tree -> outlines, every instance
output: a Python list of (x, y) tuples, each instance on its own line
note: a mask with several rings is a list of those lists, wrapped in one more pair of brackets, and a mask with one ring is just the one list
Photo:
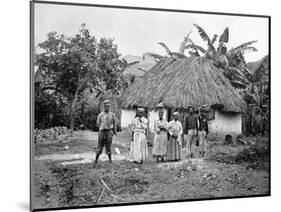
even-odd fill
[(249, 89), (245, 91), (244, 98), (247, 103), (248, 106), (246, 116), (246, 121), (247, 131), (253, 134), (268, 132), (269, 130), (269, 95), (267, 94), (265, 89), (263, 89), (263, 86), (257, 86), (256, 84), (252, 84), (252, 85)]
[[(191, 31), (184, 38), (180, 45), (178, 52), (172, 52), (166, 44), (162, 42), (157, 43), (164, 48), (166, 52), (165, 56), (149, 52), (143, 55), (152, 57), (158, 61), (163, 58), (167, 58), (170, 57), (179, 59), (189, 57), (185, 53), (187, 50), (190, 57), (205, 57), (211, 60), (215, 66), (223, 69), (225, 75), (231, 83), (235, 88), (245, 88), (249, 83), (252, 77), (246, 65), (244, 54), (253, 51), (257, 51), (257, 49), (251, 45), (258, 41), (249, 41), (227, 51), (226, 44), (229, 40), (229, 29), (227, 26), (219, 37), (219, 41), (217, 33), (213, 35), (212, 40), (203, 28), (196, 24), (194, 24), (199, 33), (200, 37), (207, 42), (207, 49), (204, 48), (194, 43), (190, 37)], [(218, 45), (216, 48), (215, 44), (218, 41)]]
[(269, 119), (270, 101), (269, 94), (270, 96), (269, 85), (269, 75), (268, 62), (269, 64), (268, 55), (262, 59), (261, 63), (258, 67), (254, 72), (252, 78), (251, 85), (247, 87), (244, 91), (244, 98), (247, 104), (246, 123), (247, 131), (255, 135), (255, 134), (260, 133), (264, 134), (265, 132), (269, 133)]
[(47, 40), (39, 44), (39, 46), (43, 51), (43, 53), (37, 54), (35, 59), (38, 70), (48, 76), (49, 81), (44, 84), (49, 89), (54, 90), (54, 94), (58, 94), (62, 95), (67, 99), (68, 107), (69, 125), (73, 130), (75, 122), (75, 117), (77, 110), (77, 105), (80, 105), (79, 101), (83, 101), (82, 95), (80, 95), (87, 87), (95, 90), (97, 94), (97, 97), (109, 90), (116, 94), (117, 94), (123, 89), (126, 84), (123, 74), (122, 74), (126, 66), (126, 62), (119, 57), (121, 56), (118, 52), (118, 48), (113, 39), (102, 38), (98, 41), (90, 33), (85, 24), (81, 24), (81, 28), (77, 34), (73, 36), (68, 36), (54, 32), (49, 33)]
[[(231, 83), (233, 87), (238, 88), (243, 96), (244, 99), (247, 104), (247, 110), (245, 114), (246, 122), (246, 130), (252, 134), (269, 132), (269, 106), (268, 65), (268, 57), (264, 57), (262, 64), (258, 68), (254, 74), (250, 73), (246, 63), (244, 55), (249, 52), (254, 52), (258, 50), (251, 44), (257, 43), (256, 40), (246, 42), (241, 44), (234, 48), (227, 50), (225, 43), (227, 43), (229, 38), (229, 29), (226, 27), (219, 40), (219, 44), (217, 49), (214, 48), (214, 43), (210, 39), (206, 32), (199, 26), (195, 25), (198, 30), (200, 35), (203, 40), (207, 41), (208, 48), (205, 52), (205, 56), (210, 58), (214, 63), (217, 66), (224, 69), (224, 73)], [(197, 46), (192, 46), (197, 49)]]
[(147, 56), (154, 58), (157, 62), (158, 61), (161, 59), (170, 57), (175, 58), (184, 58), (188, 57), (184, 54), (185, 49), (185, 45), (187, 44), (189, 40), (189, 36), (191, 33), (190, 31), (187, 36), (185, 36), (183, 41), (181, 43), (179, 47), (179, 51), (177, 52), (172, 52), (168, 46), (164, 43), (162, 42), (158, 42), (158, 44), (162, 46), (165, 50), (166, 51), (166, 55), (164, 56), (154, 53), (150, 52), (147, 52), (143, 54), (143, 58)]
[[(203, 40), (207, 42), (208, 49), (207, 50), (197, 45), (192, 44), (193, 42), (185, 47), (188, 48), (198, 49), (205, 56), (212, 60), (214, 64), (218, 67), (222, 68), (226, 77), (230, 80), (231, 84), (236, 88), (243, 89), (248, 85), (252, 77), (247, 66), (245, 61), (244, 54), (248, 52), (257, 51), (256, 47), (250, 46), (258, 41), (252, 41), (246, 42), (234, 48), (227, 50), (226, 44), (229, 40), (229, 29), (230, 28), (226, 27), (223, 32), (220, 36), (218, 43), (218, 47), (216, 49), (215, 45), (218, 36), (215, 34), (212, 39), (211, 39), (203, 28), (196, 24), (194, 24), (198, 31), (200, 36)], [(195, 56), (201, 56), (200, 54)]]
[(54, 95), (54, 94), (50, 92), (46, 92), (46, 88), (42, 82), (36, 82), (35, 85), (34, 100), (35, 108), (34, 106), (35, 111), (33, 112), (35, 112), (34, 117), (35, 115), (35, 128), (44, 129), (50, 127), (65, 125), (67, 118), (65, 115), (66, 104), (65, 99), (62, 95)]

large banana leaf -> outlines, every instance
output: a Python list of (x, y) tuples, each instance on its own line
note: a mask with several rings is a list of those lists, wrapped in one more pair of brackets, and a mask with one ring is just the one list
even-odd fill
[(219, 39), (219, 43), (224, 42), (224, 43), (228, 43), (229, 37), (229, 29), (227, 26), (224, 30), (224, 32), (222, 34)]

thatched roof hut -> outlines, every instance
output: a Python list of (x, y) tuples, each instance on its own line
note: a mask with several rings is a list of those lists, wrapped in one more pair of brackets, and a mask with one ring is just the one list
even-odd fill
[(238, 91), (234, 89), (224, 75), (223, 70), (214, 66), (211, 61), (206, 58), (201, 57), (199, 58), (190, 58), (180, 59), (170, 58), (161, 60), (139, 79), (128, 88), (126, 90), (121, 97), (122, 107), (125, 108), (132, 108), (138, 106), (149, 108), (155, 108), (161, 101), (167, 108), (177, 108), (186, 109), (190, 106), (198, 107), (198, 105), (207, 104), (214, 106), (218, 105), (222, 106), (221, 110), (225, 112), (230, 112), (243, 113), (245, 106), (245, 102), (238, 92)]

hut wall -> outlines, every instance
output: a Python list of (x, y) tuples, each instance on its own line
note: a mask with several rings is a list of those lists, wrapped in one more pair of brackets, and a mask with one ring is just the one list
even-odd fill
[(136, 113), (136, 111), (131, 109), (122, 109), (121, 112), (121, 126), (122, 130), (124, 128), (130, 127), (129, 126), (132, 122), (135, 117)]
[(216, 110), (215, 113), (215, 119), (210, 121), (209, 122), (209, 129), (210, 133), (213, 133), (217, 135), (223, 135), (230, 134), (234, 135), (241, 134), (242, 132), (242, 115), (238, 113), (229, 113), (221, 112)]

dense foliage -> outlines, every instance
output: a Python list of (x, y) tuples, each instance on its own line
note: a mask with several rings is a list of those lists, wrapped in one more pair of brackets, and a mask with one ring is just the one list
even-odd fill
[(270, 128), (270, 99), (269, 76), (269, 69), (268, 64), (269, 66), (268, 56), (263, 58), (261, 63), (255, 71), (252, 77), (251, 85), (247, 87), (244, 91), (244, 98), (247, 104), (247, 111), (245, 115), (246, 120), (245, 121), (246, 128), (246, 132), (250, 134), (269, 134)]
[(85, 96), (86, 91), (90, 91), (98, 101), (100, 96), (105, 96), (109, 90), (112, 95), (118, 95), (127, 86), (127, 82), (123, 76), (123, 72), (127, 65), (126, 61), (122, 60), (113, 39), (102, 38), (98, 40), (92, 35), (83, 23), (81, 28), (77, 34), (73, 36), (68, 36), (54, 32), (50, 32), (46, 40), (38, 45), (43, 52), (35, 56), (35, 65), (38, 67), (36, 75), (41, 75), (41, 79), (35, 82), (39, 86), (35, 86), (35, 109), (36, 107), (35, 117), (36, 127), (48, 127), (62, 124), (73, 128), (78, 124), (83, 122), (87, 112), (85, 109), (88, 105)]

